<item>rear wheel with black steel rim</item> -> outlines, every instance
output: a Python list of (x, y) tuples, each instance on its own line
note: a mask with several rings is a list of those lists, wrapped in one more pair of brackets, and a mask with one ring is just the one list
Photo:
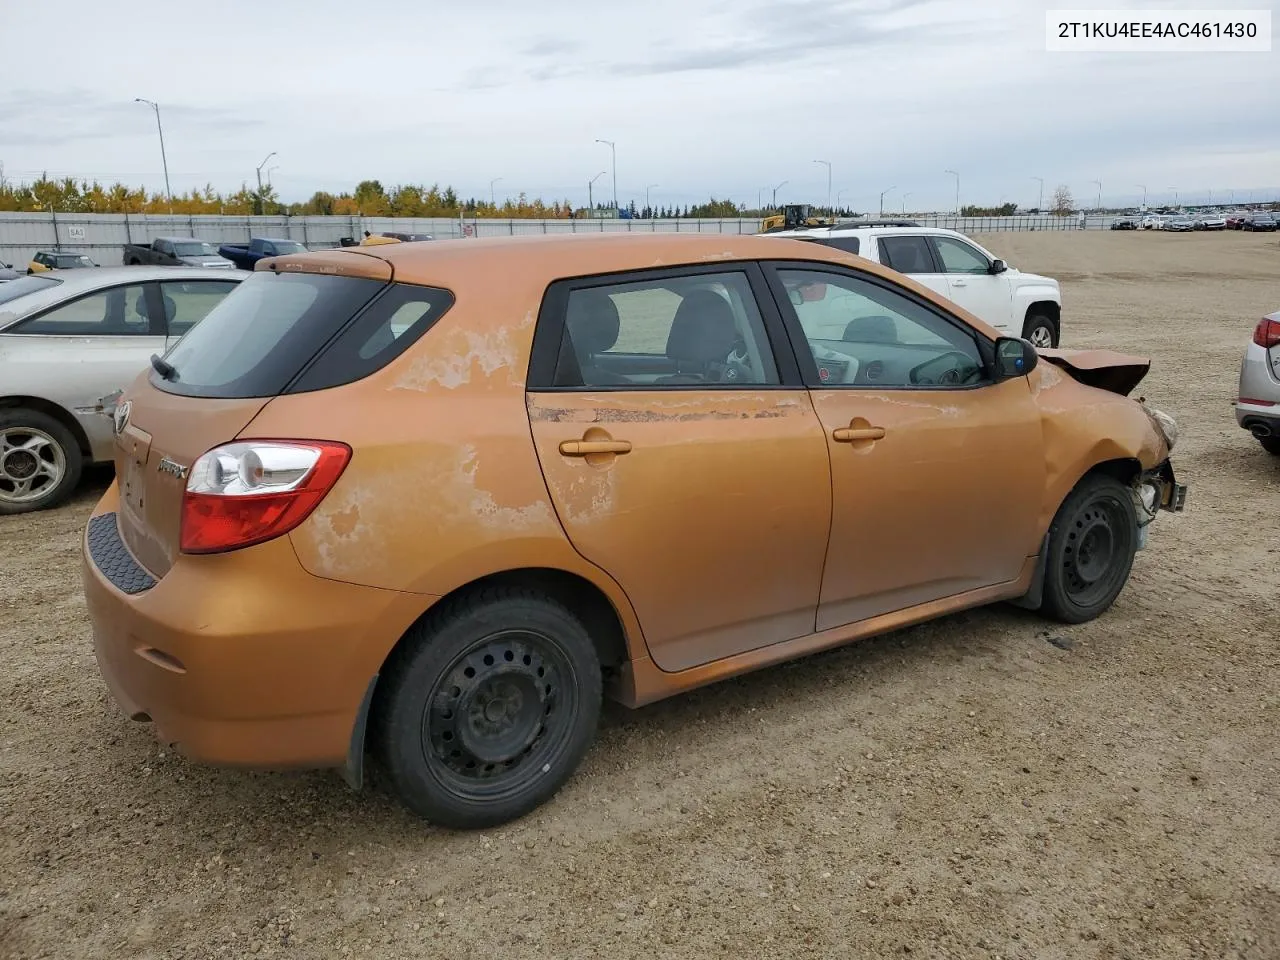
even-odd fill
[(466, 829), (493, 826), (520, 817), (549, 799), (575, 771), (594, 735), (602, 697), (601, 669), (595, 647), (580, 622), (564, 607), (535, 592), (516, 589), (491, 589), (434, 612), (413, 628), (382, 679), (378, 699), (379, 752), (401, 799), (410, 809), (438, 825)]
[(1137, 546), (1137, 514), (1129, 488), (1112, 476), (1096, 474), (1083, 479), (1062, 504), (1051, 526), (1046, 567), (1042, 610), (1051, 617), (1069, 623), (1079, 623), (1094, 619), (1110, 607), (1128, 580)]

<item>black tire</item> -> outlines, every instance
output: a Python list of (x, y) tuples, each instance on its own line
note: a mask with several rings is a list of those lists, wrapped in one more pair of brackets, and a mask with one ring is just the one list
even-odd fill
[(494, 587), (447, 604), (412, 627), (380, 681), (376, 709), (376, 747), (398, 796), (410, 810), (441, 826), (462, 829), (488, 828), (521, 817), (551, 798), (573, 774), (593, 739), (601, 707), (602, 679), (597, 650), (582, 624), (565, 607), (531, 590)]
[[(1057, 324), (1049, 313), (1042, 311), (1032, 311), (1027, 315), (1022, 336), (1036, 347), (1057, 347), (1059, 343), (1059, 330)], [(1047, 337), (1049, 343), (1040, 342)]]
[(1275, 436), (1258, 438), (1264, 450), (1274, 455), (1280, 456), (1280, 437)]
[(1095, 474), (1082, 480), (1061, 505), (1051, 526), (1046, 564), (1042, 610), (1049, 617), (1068, 623), (1081, 623), (1094, 619), (1110, 607), (1128, 581), (1137, 545), (1137, 515), (1129, 488), (1113, 477)]
[[(42, 412), (25, 408), (2, 408), (0, 412), (0, 515), (13, 515), (52, 508), (64, 502), (78, 486), (83, 468), (83, 455), (75, 436), (62, 422)], [(32, 446), (18, 450), (25, 443)]]

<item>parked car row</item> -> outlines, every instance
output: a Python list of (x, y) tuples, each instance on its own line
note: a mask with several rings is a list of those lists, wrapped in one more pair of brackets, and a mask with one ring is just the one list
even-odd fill
[(1209, 231), (1232, 229), (1263, 232), (1275, 231), (1280, 220), (1275, 213), (1264, 212), (1233, 212), (1225, 214), (1208, 213), (1190, 214), (1165, 214), (1127, 215), (1114, 218), (1109, 225), (1111, 230), (1165, 230), (1174, 232)]

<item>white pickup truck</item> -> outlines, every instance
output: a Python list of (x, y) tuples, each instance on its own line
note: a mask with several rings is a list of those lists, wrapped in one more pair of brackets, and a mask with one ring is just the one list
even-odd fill
[(801, 239), (832, 246), (890, 267), (948, 298), (1008, 336), (1020, 336), (1038, 347), (1058, 347), (1061, 329), (1061, 296), (1059, 282), (1050, 278), (1019, 271), (957, 231), (921, 226), (907, 220), (876, 220), (768, 231), (770, 237)]

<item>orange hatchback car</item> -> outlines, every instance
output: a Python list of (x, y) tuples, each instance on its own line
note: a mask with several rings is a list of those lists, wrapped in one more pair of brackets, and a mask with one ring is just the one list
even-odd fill
[(1126, 395), (1147, 372), (1147, 360), (1100, 352), (1043, 351), (1006, 337), (910, 279), (833, 248), (768, 237), (624, 235), (478, 240), (349, 248), (269, 259), (125, 392), (115, 414), (117, 476), (84, 532), (83, 578), (101, 672), (123, 709), (195, 760), (225, 765), (337, 767), (358, 788), (367, 749), (380, 758), (404, 803), (439, 824), (471, 828), (510, 820), (546, 801), (575, 770), (593, 736), (603, 695), (635, 706), (726, 677), (972, 606), (1008, 599), (1072, 623), (1098, 616), (1118, 596), (1159, 509), (1181, 510), (1185, 493), (1169, 465), (1175, 422)]

